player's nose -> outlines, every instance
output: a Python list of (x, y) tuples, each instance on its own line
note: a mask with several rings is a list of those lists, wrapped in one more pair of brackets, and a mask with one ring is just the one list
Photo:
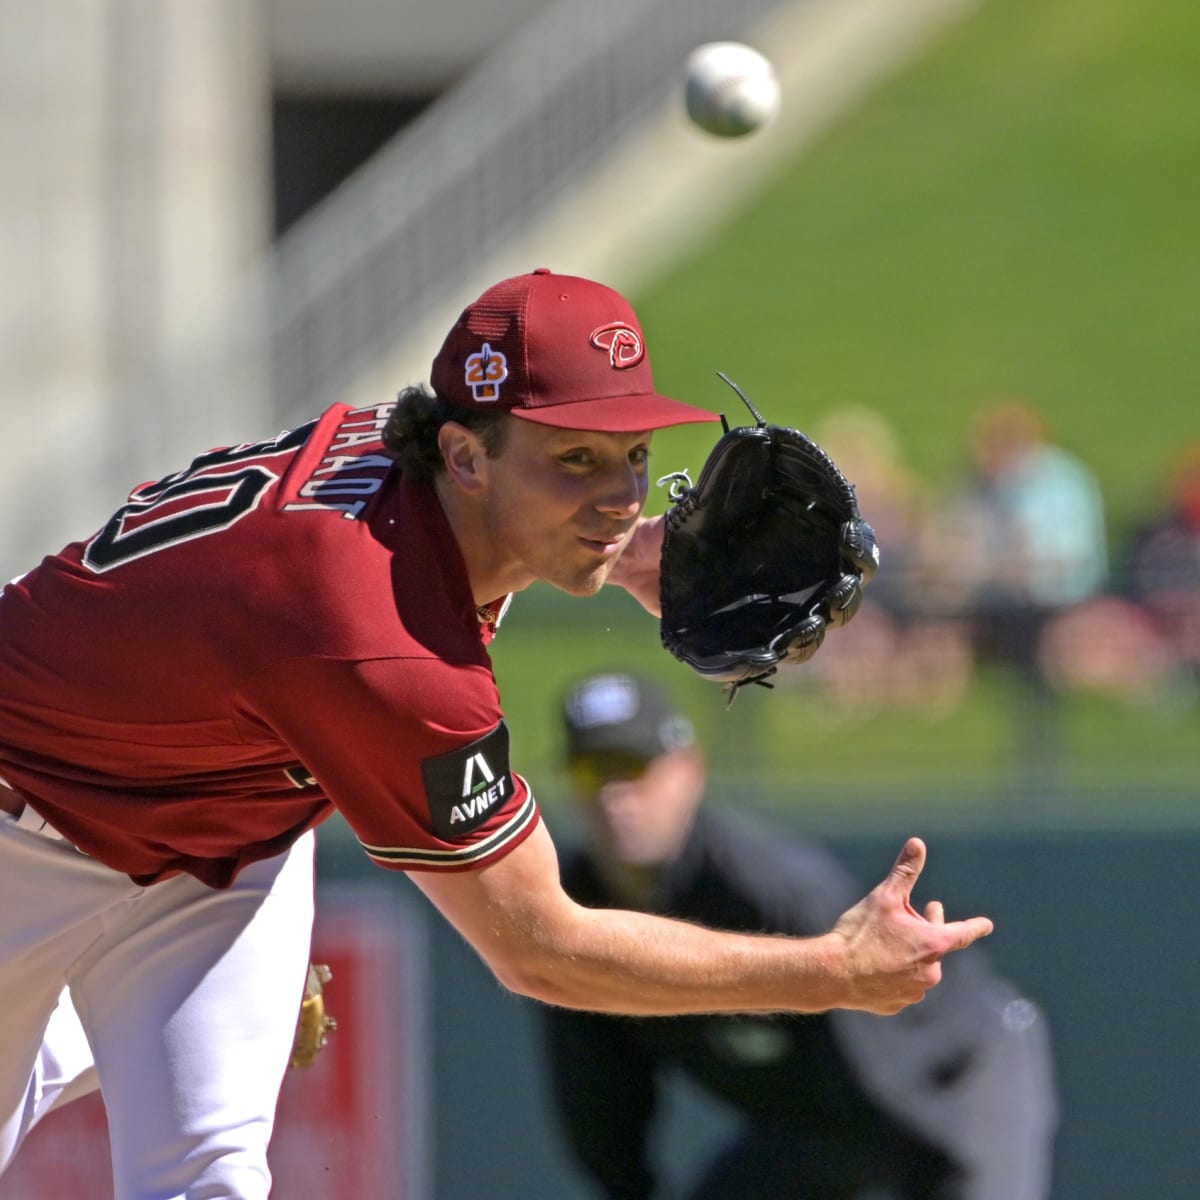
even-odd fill
[(647, 479), (644, 473), (639, 472), (631, 465), (617, 467), (604, 474), (599, 481), (595, 498), (595, 507), (600, 511), (619, 518), (629, 518), (639, 516), (647, 497)]

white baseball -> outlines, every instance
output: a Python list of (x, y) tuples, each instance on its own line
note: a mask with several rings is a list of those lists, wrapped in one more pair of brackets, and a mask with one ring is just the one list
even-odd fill
[(688, 56), (685, 72), (685, 104), (688, 115), (693, 122), (708, 133), (723, 137), (739, 137), (752, 132), (771, 120), (779, 110), (780, 98), (779, 82), (771, 62), (758, 51), (742, 43), (730, 42), (713, 42), (699, 46)]

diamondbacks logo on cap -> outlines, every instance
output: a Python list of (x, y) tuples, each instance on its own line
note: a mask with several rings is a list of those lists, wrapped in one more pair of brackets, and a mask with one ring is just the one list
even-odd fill
[(470, 744), (447, 753), (423, 760), (421, 767), (433, 832), (443, 841), (460, 841), (487, 821), (492, 812), (501, 808), (513, 796), (514, 786), (509, 766), (509, 733), (502, 720), (490, 733)]
[(635, 329), (621, 321), (614, 321), (599, 327), (592, 332), (589, 339), (592, 346), (608, 353), (610, 366), (618, 370), (631, 368), (639, 364), (645, 357), (645, 349), (640, 333)]
[(485, 342), (478, 353), (470, 355), (465, 361), (465, 381), (472, 390), (475, 401), (498, 401), (500, 393), (500, 385), (508, 376), (506, 357), (503, 352), (494, 350)]

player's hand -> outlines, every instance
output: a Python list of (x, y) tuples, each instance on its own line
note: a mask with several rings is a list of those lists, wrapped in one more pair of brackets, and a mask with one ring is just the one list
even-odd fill
[(907, 840), (886, 879), (839, 919), (829, 936), (840, 942), (848, 997), (840, 1006), (889, 1016), (918, 1001), (941, 980), (941, 958), (991, 933), (994, 924), (984, 916), (946, 923), (941, 902), (931, 900), (922, 916), (912, 906), (911, 893), (926, 861), (925, 843), (914, 837)]
[(661, 611), (659, 576), (664, 524), (664, 517), (640, 518), (627, 545), (610, 572), (607, 582), (623, 587), (653, 616), (660, 617)]

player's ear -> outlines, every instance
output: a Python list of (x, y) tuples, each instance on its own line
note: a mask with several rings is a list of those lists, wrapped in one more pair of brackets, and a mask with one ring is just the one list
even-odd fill
[(480, 491), (486, 484), (488, 458), (485, 446), (475, 433), (465, 426), (453, 421), (446, 421), (438, 430), (438, 443), (448, 479), (464, 492), (473, 493)]

